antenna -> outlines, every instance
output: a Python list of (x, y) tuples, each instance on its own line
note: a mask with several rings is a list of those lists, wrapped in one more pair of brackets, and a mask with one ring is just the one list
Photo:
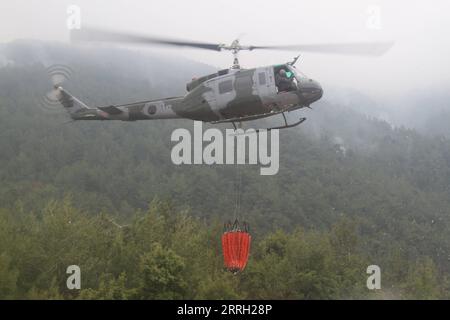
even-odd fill
[(289, 65), (294, 66), (299, 58), (300, 58), (300, 54), (293, 58), (293, 61), (286, 63)]

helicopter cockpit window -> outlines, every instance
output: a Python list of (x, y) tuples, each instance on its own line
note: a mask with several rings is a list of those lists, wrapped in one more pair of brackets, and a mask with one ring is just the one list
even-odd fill
[(220, 82), (218, 86), (219, 89), (219, 93), (222, 94), (226, 93), (231, 92), (233, 88), (232, 87), (232, 80), (225, 80), (227, 81)]
[(294, 72), (287, 67), (286, 65), (282, 65), (274, 68), (275, 76), (275, 81), (277, 89), (279, 93), (283, 92), (287, 92), (297, 90), (297, 81)]

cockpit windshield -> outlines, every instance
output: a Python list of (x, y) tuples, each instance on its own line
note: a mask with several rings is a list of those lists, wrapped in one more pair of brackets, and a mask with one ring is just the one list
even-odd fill
[(274, 67), (275, 79), (277, 89), (279, 93), (285, 92), (294, 91), (298, 90), (298, 79), (296, 69), (286, 64), (287, 65), (279, 65)]
[(287, 67), (290, 73), (298, 79), (303, 78), (307, 78), (307, 76), (302, 72), (298, 70), (295, 66), (287, 65)]

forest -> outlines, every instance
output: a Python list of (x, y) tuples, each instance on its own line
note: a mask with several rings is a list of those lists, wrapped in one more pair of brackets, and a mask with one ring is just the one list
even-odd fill
[[(46, 68), (53, 64), (66, 64), (74, 72), (64, 87), (89, 105), (108, 105), (184, 94), (186, 84), (191, 78), (215, 70), (209, 66), (178, 58), (128, 50), (104, 48), (91, 49), (75, 48), (56, 43), (16, 41), (0, 48), (0, 101), (0, 299), (450, 299), (450, 205), (450, 138), (442, 134), (427, 134), (426, 130), (392, 124), (364, 113), (364, 105), (349, 107), (327, 95), (310, 110), (301, 111), (308, 119), (301, 127), (280, 131), (280, 169), (275, 176), (260, 176), (258, 166), (243, 165), (240, 219), (251, 225), (252, 243), (250, 259), (244, 272), (234, 275), (224, 270), (220, 241), (223, 223), (234, 218), (236, 195), (236, 165), (174, 165), (170, 158), (170, 132), (181, 127), (192, 130), (193, 124), (189, 120), (125, 122), (72, 122), (62, 106), (43, 104), (42, 97), (52, 88)], [(378, 265), (381, 269), (381, 290), (369, 290), (366, 285), (368, 265)], [(81, 270), (81, 290), (68, 290), (66, 268), (77, 264)]]

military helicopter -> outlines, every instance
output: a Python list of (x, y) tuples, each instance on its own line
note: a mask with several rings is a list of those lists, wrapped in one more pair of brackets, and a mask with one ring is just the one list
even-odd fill
[(241, 68), (238, 57), (239, 52), (243, 50), (281, 50), (376, 56), (384, 54), (394, 43), (388, 42), (290, 45), (286, 46), (242, 46), (238, 40), (234, 40), (230, 45), (167, 39), (89, 28), (71, 31), (71, 42), (85, 41), (189, 47), (213, 51), (230, 51), (233, 55), (233, 65), (229, 68), (194, 79), (186, 85), (187, 93), (183, 96), (137, 102), (121, 105), (90, 107), (73, 96), (58, 83), (54, 84), (54, 93), (58, 100), (68, 111), (73, 120), (118, 120), (127, 121), (184, 118), (217, 124), (222, 123), (231, 123), (236, 130), (236, 123), (240, 128), (243, 122), (269, 117), (279, 114), (283, 115), (284, 125), (267, 129), (279, 129), (297, 126), (306, 120), (304, 117), (293, 123), (288, 123), (285, 113), (310, 106), (322, 97), (323, 89), (318, 82), (303, 75), (295, 66), (299, 56), (289, 62), (280, 64), (248, 69)]

